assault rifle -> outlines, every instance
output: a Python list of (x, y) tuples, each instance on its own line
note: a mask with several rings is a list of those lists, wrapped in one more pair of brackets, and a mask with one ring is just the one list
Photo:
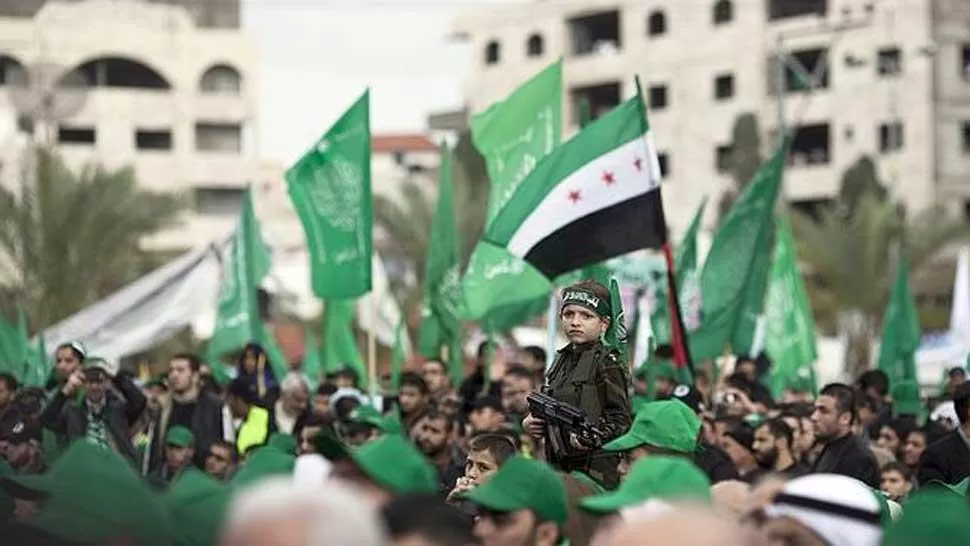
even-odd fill
[(534, 392), (528, 395), (527, 399), (531, 415), (545, 421), (548, 431), (547, 436), (550, 442), (554, 453), (558, 456), (563, 456), (575, 452), (569, 441), (570, 434), (574, 433), (581, 444), (592, 449), (600, 447), (605, 442), (605, 432), (587, 421), (585, 413), (580, 409), (567, 403), (558, 400), (542, 392)]

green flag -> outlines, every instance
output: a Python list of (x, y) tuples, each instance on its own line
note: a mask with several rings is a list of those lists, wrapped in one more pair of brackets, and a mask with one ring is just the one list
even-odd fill
[(271, 268), (271, 255), (261, 236), (260, 224), (254, 213), (251, 190), (247, 190), (238, 226), (231, 243), (229, 255), (223, 266), (223, 276), (217, 306), (217, 315), (215, 327), (208, 349), (210, 355), (220, 355), (243, 346), (248, 343), (262, 338), (263, 331), (258, 302), (258, 285)]
[[(445, 146), (441, 146), (441, 152), (438, 201), (429, 239), (431, 243), (428, 253), (425, 272), (424, 301), (422, 312), (422, 320), (419, 331), (419, 349), (422, 355), (428, 358), (441, 358), (443, 348), (452, 346), (461, 336), (461, 323), (459, 312), (462, 299), (459, 270), (460, 266), (460, 254), (453, 194), (453, 169), (452, 152)], [(452, 375), (458, 374), (459, 381), (461, 376), (452, 365)], [(457, 361), (450, 357), (453, 365)]]
[(369, 378), (366, 365), (358, 349), (353, 329), (353, 323), (356, 308), (354, 300), (326, 300), (324, 309), (322, 359), (323, 367), (326, 373), (331, 373), (344, 367), (353, 368), (359, 379), (359, 385), (365, 389), (369, 383)]
[(700, 291), (703, 299), (700, 327), (690, 335), (691, 356), (697, 361), (717, 358), (730, 343), (735, 354), (747, 354), (753, 340), (758, 318), (761, 314), (773, 247), (774, 209), (780, 189), (788, 142), (784, 142), (767, 162), (763, 164), (730, 210), (718, 229), (701, 274)]
[[(522, 85), (503, 101), (499, 102), (471, 119), (471, 130), (474, 144), (486, 160), (491, 185), (486, 226), (490, 224), (541, 159), (551, 152), (560, 142), (562, 130), (562, 64), (561, 59)], [(466, 318), (476, 321), (487, 331), (498, 331), (513, 327), (541, 313), (547, 306), (552, 284), (536, 270), (503, 248), (480, 243), (473, 253), (462, 281)]]
[(289, 362), (285, 354), (279, 345), (273, 333), (267, 328), (265, 324), (260, 324), (260, 334), (257, 339), (264, 350), (271, 369), (278, 382), (281, 381), (290, 372)]
[(773, 364), (769, 381), (772, 392), (776, 399), (780, 397), (786, 387), (808, 384), (813, 394), (818, 385), (814, 385), (814, 364), (817, 359), (816, 336), (814, 319), (797, 261), (789, 217), (785, 213), (778, 218), (777, 234), (769, 284), (765, 300), (766, 329), (765, 338), (765, 349)]
[(887, 373), (894, 391), (899, 384), (918, 382), (914, 355), (920, 343), (921, 333), (916, 305), (908, 284), (908, 261), (904, 255), (899, 261), (887, 309), (883, 321), (883, 328), (877, 368)]
[(612, 349), (618, 350), (623, 359), (624, 363), (628, 363), (628, 335), (624, 310), (622, 304), (622, 300), (616, 278), (611, 278), (609, 283), (611, 314), (612, 314), (610, 323), (604, 335), (604, 344)]
[(395, 337), (395, 342), (392, 351), (390, 381), (390, 387), (393, 392), (397, 392), (400, 386), (400, 378), (404, 364), (408, 357), (407, 351), (406, 336), (408, 335), (403, 318), (396, 328)]
[(369, 124), (369, 91), (365, 93), (286, 174), (289, 194), (303, 226), (310, 257), (311, 284), (315, 294), (322, 299), (342, 299), (358, 297), (370, 291), (372, 284), (371, 258), (372, 245), (371, 142)]
[(18, 337), (19, 336), (17, 328), (12, 325), (0, 316), (0, 371), (13, 374), (19, 378), (22, 367), (22, 362), (18, 363), (19, 344)]
[(324, 368), (321, 361), (320, 349), (315, 336), (309, 328), (305, 328), (305, 332), (304, 353), (301, 370), (310, 383), (311, 389), (313, 392), (323, 379), (324, 372)]

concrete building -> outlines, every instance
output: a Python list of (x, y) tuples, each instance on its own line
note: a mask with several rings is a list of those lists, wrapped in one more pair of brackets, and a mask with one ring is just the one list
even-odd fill
[[(835, 195), (844, 169), (866, 154), (878, 163), (881, 177), (912, 211), (940, 201), (970, 213), (970, 47), (970, 4), (960, 0), (610, 0), (560, 2), (536, 0), (529, 3), (473, 12), (455, 22), (456, 36), (470, 43), (473, 54), (464, 87), (468, 111), (479, 112), (560, 56), (564, 59), (564, 121), (574, 131), (580, 99), (587, 98), (595, 116), (634, 94), (634, 75), (640, 75), (665, 175), (664, 195), (672, 230), (683, 231), (702, 195), (715, 200), (732, 183), (727, 172), (733, 123), (740, 113), (757, 113), (767, 154), (780, 119), (796, 131), (784, 193), (797, 206), (812, 206)], [(708, 220), (715, 218), (715, 207), (708, 207)], [(780, 84), (784, 88), (780, 102), (775, 93)], [(781, 51), (786, 62), (776, 62)]]
[[(233, 230), (246, 185), (255, 181), (260, 168), (255, 143), (258, 78), (255, 45), (239, 30), (237, 0), (213, 2), (147, 2), (134, 0), (34, 1), (0, 1), (0, 110), (16, 111), (20, 127), (46, 127), (50, 131), (33, 133), (49, 135), (72, 168), (95, 162), (110, 168), (133, 165), (140, 184), (152, 190), (183, 193), (192, 205), (183, 225), (145, 243), (155, 248), (178, 249), (202, 245)], [(12, 81), (18, 71), (32, 76), (40, 74), (55, 82), (63, 74), (76, 85), (54, 93), (57, 115), (31, 121), (30, 95)], [(17, 150), (8, 139), (0, 145), (5, 166), (2, 176), (9, 185)]]

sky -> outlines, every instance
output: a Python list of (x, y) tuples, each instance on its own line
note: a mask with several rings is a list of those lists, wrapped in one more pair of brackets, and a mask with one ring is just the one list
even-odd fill
[(461, 78), (471, 58), (468, 46), (448, 38), (454, 18), (462, 12), (518, 0), (243, 0), (245, 29), (256, 42), (259, 54), (260, 86), (258, 140), (260, 153), (264, 158), (290, 164), (336, 120), (343, 111), (370, 85), (371, 91), (371, 122), (373, 134), (396, 132), (419, 132), (425, 129), (427, 113), (462, 107)]

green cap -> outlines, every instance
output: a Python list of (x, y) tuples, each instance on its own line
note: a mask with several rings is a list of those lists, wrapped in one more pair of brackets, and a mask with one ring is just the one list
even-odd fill
[(272, 446), (266, 445), (254, 451), (247, 461), (233, 477), (230, 484), (237, 488), (249, 485), (266, 477), (280, 475), (292, 474), (295, 464), (295, 455), (282, 452)]
[(386, 417), (373, 407), (369, 405), (363, 405), (356, 408), (349, 414), (348, 419), (354, 422), (367, 424), (376, 428), (383, 433), (398, 433), (402, 432), (400, 423), (391, 416)]
[(943, 491), (937, 489), (918, 492), (906, 502), (902, 516), (890, 525), (883, 535), (882, 546), (910, 546), (919, 545), (948, 546), (965, 546), (970, 536), (970, 506), (965, 499)]
[(175, 425), (169, 429), (165, 437), (166, 444), (178, 447), (190, 447), (194, 445), (194, 437), (191, 431), (186, 427), (179, 425)]
[(400, 435), (386, 435), (365, 444), (356, 450), (346, 452), (361, 471), (379, 485), (396, 494), (423, 493), (438, 493), (439, 487), (437, 471), (426, 457), (416, 449), (412, 443)]
[(499, 512), (512, 512), (529, 508), (535, 514), (538, 520), (555, 522), (562, 528), (568, 517), (568, 498), (564, 484), (551, 467), (542, 462), (516, 455), (508, 459), (489, 480), (465, 493), (462, 497), (475, 503), (488, 510)]
[(50, 479), (49, 499), (42, 510), (29, 524), (57, 537), (82, 543), (99, 544), (123, 534), (140, 545), (171, 545), (171, 526), (168, 514), (158, 497), (136, 473), (128, 462), (112, 450), (102, 448), (86, 441), (80, 440), (74, 442), (49, 471)]
[(707, 476), (692, 463), (683, 458), (664, 456), (647, 456), (633, 464), (628, 475), (621, 483), (616, 491), (585, 498), (580, 501), (580, 506), (588, 511), (601, 513), (617, 511), (621, 509), (641, 504), (652, 499), (668, 501), (679, 500), (691, 500), (711, 502), (711, 483)]
[(169, 513), (171, 520), (179, 523), (173, 531), (178, 546), (206, 546), (218, 543), (219, 533), (226, 514), (230, 498), (230, 489), (226, 484), (217, 481), (197, 468), (189, 467), (183, 471), (162, 496), (162, 501)]
[(677, 400), (667, 400), (663, 401), (650, 402), (641, 406), (628, 432), (603, 446), (605, 451), (626, 451), (644, 445), (652, 446), (682, 453), (693, 453), (696, 448), (701, 425), (699, 417), (685, 404)]

